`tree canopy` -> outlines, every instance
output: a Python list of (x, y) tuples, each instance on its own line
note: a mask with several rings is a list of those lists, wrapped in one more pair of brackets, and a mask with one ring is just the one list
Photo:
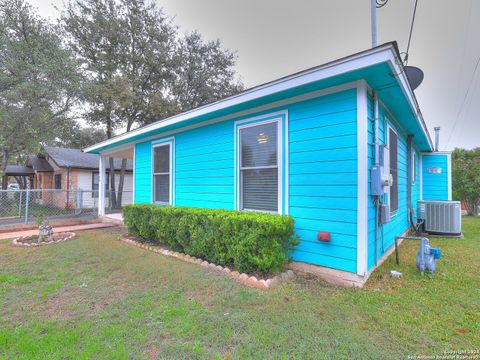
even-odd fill
[[(204, 42), (198, 33), (183, 34), (153, 1), (143, 0), (70, 0), (61, 16), (61, 23), (67, 34), (67, 43), (81, 65), (83, 80), (82, 92), (86, 105), (85, 118), (91, 125), (104, 127), (108, 138), (114, 135), (115, 130), (122, 129), (128, 132), (134, 127), (150, 123), (174, 114), (235, 93), (242, 89), (242, 85), (236, 78), (234, 68), (236, 58), (232, 52), (223, 49), (219, 41)], [(117, 195), (121, 196), (127, 159), (123, 159)], [(115, 176), (110, 178), (110, 188), (115, 189)], [(113, 193), (111, 201), (114, 205), (117, 201)], [(109, 158), (110, 168), (113, 168), (113, 159)]]
[(85, 100), (88, 104), (85, 117), (92, 125), (103, 125), (109, 138), (119, 127), (128, 131), (134, 126), (140, 126), (238, 92), (243, 88), (237, 79), (234, 69), (236, 58), (234, 53), (223, 49), (219, 41), (204, 42), (198, 32), (183, 34), (153, 1), (137, 0), (72, 0), (67, 5), (61, 16), (61, 22), (68, 35), (67, 42), (81, 64), (84, 77), (83, 92)]
[[(86, 146), (93, 140), (112, 137), (117, 132), (122, 132), (236, 93), (243, 88), (235, 72), (236, 54), (223, 48), (218, 40), (205, 42), (198, 32), (183, 34), (170, 18), (152, 0), (71, 0), (66, 4), (57, 25), (39, 17), (25, 0), (0, 0), (0, 128), (1, 172), (9, 162), (20, 160), (30, 153), (36, 152), (42, 143), (76, 147)], [(76, 121), (79, 115), (91, 126), (83, 130)]]
[(480, 203), (480, 148), (475, 148), (471, 150), (460, 149), (458, 148), (453, 151), (452, 158), (452, 179), (453, 195), (454, 199), (463, 201), (467, 208), (468, 215), (474, 215), (478, 214)]
[(55, 146), (78, 149), (83, 149), (90, 146), (107, 139), (106, 133), (104, 129), (100, 127), (93, 127), (91, 126), (83, 127), (78, 124), (73, 125), (67, 133), (60, 137), (56, 139), (53, 143)]
[(63, 47), (60, 28), (51, 24), (37, 16), (31, 6), (21, 0), (0, 0), (0, 135), (1, 165), (0, 172), (4, 171), (6, 166), (11, 159), (20, 159), (28, 153), (38, 151), (41, 142), (50, 142), (65, 128), (73, 124), (70, 114), (72, 107), (79, 98), (79, 78), (75, 61), (70, 52)]

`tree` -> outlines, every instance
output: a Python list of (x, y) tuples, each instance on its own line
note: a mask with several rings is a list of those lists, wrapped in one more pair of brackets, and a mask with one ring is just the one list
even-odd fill
[[(94, 126), (103, 125), (108, 138), (113, 137), (115, 130), (122, 128), (128, 132), (134, 127), (150, 123), (206, 102), (213, 101), (236, 92), (241, 88), (240, 83), (234, 81), (233, 66), (236, 60), (233, 54), (222, 49), (218, 41), (205, 44), (197, 33), (181, 37), (172, 22), (153, 1), (143, 0), (74, 0), (69, 2), (61, 17), (61, 22), (68, 35), (68, 43), (82, 65), (85, 80), (83, 88), (84, 97), (87, 103), (86, 119)], [(121, 197), (127, 159), (123, 159), (117, 197)], [(110, 177), (110, 188), (115, 190), (115, 177)], [(122, 203), (113, 193), (112, 203)], [(113, 169), (113, 159), (110, 159), (110, 168)]]
[(107, 139), (106, 134), (103, 128), (95, 127), (82, 127), (78, 124), (75, 124), (64, 134), (51, 143), (54, 147), (55, 146), (78, 149), (83, 149), (87, 147)]
[(219, 40), (207, 42), (204, 42), (198, 32), (192, 32), (180, 38), (176, 55), (176, 59), (178, 66), (172, 91), (177, 106), (181, 111), (185, 111), (212, 102), (239, 92), (243, 89), (243, 85), (236, 78), (236, 74), (234, 68), (236, 61), (236, 55), (230, 51), (223, 49)]
[[(22, 0), (0, 0), (0, 137), (1, 163), (0, 172), (4, 173), (6, 167), (10, 160), (30, 152), (38, 152), (41, 142), (53, 140), (57, 132), (71, 125), (70, 112), (77, 99), (79, 79), (76, 63), (72, 60), (71, 53), (62, 46), (62, 41), (59, 35), (61, 30), (35, 15), (31, 6)], [(2, 187), (6, 187), (6, 179), (4, 175)]]
[(478, 214), (480, 203), (480, 148), (477, 148), (470, 150), (456, 148), (452, 155), (452, 177), (453, 193), (454, 199), (462, 201), (466, 205), (467, 209), (468, 215), (474, 215)]

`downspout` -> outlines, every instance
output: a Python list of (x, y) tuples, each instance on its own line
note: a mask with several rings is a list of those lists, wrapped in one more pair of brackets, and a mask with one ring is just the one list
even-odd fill
[(412, 160), (413, 144), (413, 135), (408, 135), (407, 140), (407, 204), (408, 218), (410, 222), (411, 227), (416, 231), (416, 227), (413, 222), (413, 218), (414, 210), (412, 207), (412, 181), (413, 167), (414, 165)]
[(412, 188), (411, 190), (412, 182), (413, 166), (412, 157), (413, 135), (408, 135), (407, 140), (407, 194), (407, 207), (410, 211), (414, 210), (412, 208)]

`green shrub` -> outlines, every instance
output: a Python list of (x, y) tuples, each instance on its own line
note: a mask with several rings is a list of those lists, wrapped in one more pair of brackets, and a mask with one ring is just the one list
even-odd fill
[(222, 265), (233, 265), (236, 270), (243, 272), (274, 272), (280, 270), (288, 258), (288, 254), (298, 242), (293, 230), (294, 222), (291, 217), (265, 213), (243, 212), (224, 210), (191, 208), (185, 207), (164, 207), (146, 204), (140, 205), (129, 205), (124, 208), (124, 222), (131, 234), (156, 241), (178, 251)]

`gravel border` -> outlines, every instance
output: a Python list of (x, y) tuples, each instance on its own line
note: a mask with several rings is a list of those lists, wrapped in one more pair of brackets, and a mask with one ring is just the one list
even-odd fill
[(277, 287), (282, 283), (294, 278), (296, 274), (291, 270), (289, 270), (271, 278), (265, 279), (259, 279), (254, 276), (250, 276), (245, 273), (240, 273), (236, 271), (233, 271), (227, 267), (208, 262), (204, 260), (186, 254), (165, 249), (153, 246), (143, 243), (141, 243), (129, 237), (118, 237), (119, 240), (132, 245), (166, 256), (174, 257), (187, 262), (197, 264), (203, 267), (212, 269), (229, 276), (242, 284), (262, 290), (269, 290)]
[(23, 247), (35, 247), (52, 244), (63, 242), (71, 239), (75, 237), (76, 234), (72, 232), (64, 232), (56, 234), (64, 234), (68, 235), (64, 238), (59, 240), (45, 241), (38, 243), (25, 243), (21, 241), (25, 239), (30, 239), (34, 237), (38, 235), (32, 235), (15, 238), (12, 242), (13, 247), (14, 246)]

